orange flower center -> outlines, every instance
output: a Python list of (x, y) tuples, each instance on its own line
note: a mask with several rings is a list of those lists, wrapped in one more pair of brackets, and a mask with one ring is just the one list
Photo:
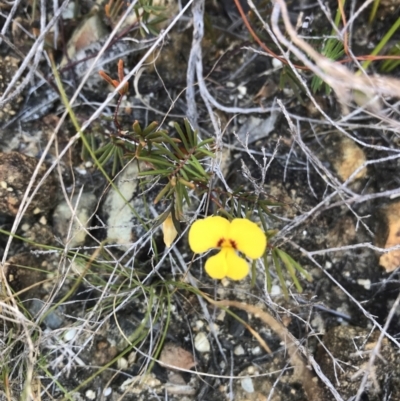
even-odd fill
[(234, 248), (236, 251), (237, 249), (237, 245), (235, 241), (228, 239), (222, 238), (218, 240), (217, 245), (218, 248)]

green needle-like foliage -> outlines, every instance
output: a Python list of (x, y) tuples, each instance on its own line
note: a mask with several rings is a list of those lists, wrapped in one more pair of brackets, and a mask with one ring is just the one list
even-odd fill
[[(344, 47), (342, 42), (335, 38), (328, 38), (323, 44), (321, 51), (323, 55), (332, 60), (337, 60), (343, 56), (344, 52)], [(311, 82), (311, 88), (315, 94), (321, 87), (324, 81), (319, 77), (315, 75)], [(331, 90), (330, 86), (325, 83), (325, 92), (328, 96), (330, 94)]]

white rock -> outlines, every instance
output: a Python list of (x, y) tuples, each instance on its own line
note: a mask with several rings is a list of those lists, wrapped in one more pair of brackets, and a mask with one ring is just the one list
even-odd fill
[(77, 330), (74, 328), (67, 330), (64, 335), (64, 340), (67, 342), (71, 341), (76, 336)]
[(118, 244), (121, 248), (125, 250), (129, 249), (130, 244), (135, 241), (133, 231), (135, 224), (138, 224), (137, 213), (143, 219), (145, 215), (140, 215), (139, 204), (143, 204), (142, 196), (136, 196), (139, 190), (139, 179), (138, 177), (139, 171), (147, 170), (144, 164), (140, 164), (139, 168), (137, 162), (131, 162), (125, 169), (116, 182), (119, 193), (113, 188), (110, 188), (103, 206), (103, 213), (108, 216), (106, 221), (107, 227), (107, 242), (111, 244)]
[(194, 343), (195, 347), (197, 351), (202, 353), (209, 352), (210, 350), (210, 343), (205, 333), (204, 332), (200, 332), (195, 336)]
[(96, 398), (96, 393), (92, 390), (87, 390), (85, 394), (86, 397), (90, 400), (95, 400)]
[(112, 388), (110, 387), (105, 388), (103, 391), (103, 395), (105, 396), (109, 396), (112, 392)]
[(371, 287), (371, 280), (367, 279), (358, 279), (357, 282), (360, 286), (362, 286), (367, 290), (369, 290)]
[(241, 379), (241, 385), (244, 391), (245, 391), (248, 393), (253, 393), (254, 391), (254, 387), (252, 379), (248, 377), (244, 377), (246, 378)]
[(70, 2), (64, 10), (62, 14), (62, 18), (65, 20), (69, 20), (74, 18), (76, 6), (75, 7), (75, 2)]
[(226, 278), (224, 278), (221, 280), (221, 284), (224, 286), (222, 287), (228, 287), (230, 285), (230, 281)]
[(126, 370), (128, 367), (129, 366), (128, 362), (129, 361), (125, 358), (122, 357), (118, 359), (117, 364), (118, 368), (122, 370)]
[(252, 352), (253, 355), (260, 355), (262, 352), (261, 348), (258, 346), (257, 346), (253, 348), (251, 352)]
[(283, 64), (279, 59), (275, 58), (274, 59), (273, 57), (272, 62), (273, 67), (277, 69), (277, 68), (281, 68), (283, 65)]
[(252, 375), (256, 373), (256, 371), (255, 367), (251, 366), (250, 365), (247, 369), (247, 373), (250, 375)]
[(243, 347), (239, 343), (239, 345), (235, 347), (234, 352), (234, 354), (238, 356), (240, 355), (244, 355), (245, 353), (245, 351)]
[(197, 320), (195, 324), (197, 329), (199, 329), (199, 330), (204, 327), (204, 322), (201, 320)]
[(245, 86), (238, 86), (237, 89), (239, 93), (243, 96), (247, 94), (247, 87)]
[(271, 291), (270, 295), (273, 296), (277, 296), (281, 294), (281, 287), (278, 285), (274, 285), (271, 287)]

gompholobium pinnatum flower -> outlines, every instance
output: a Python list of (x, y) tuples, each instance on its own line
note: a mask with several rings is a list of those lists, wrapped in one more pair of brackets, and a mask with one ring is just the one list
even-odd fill
[(265, 234), (256, 224), (247, 219), (239, 218), (233, 219), (231, 222), (225, 218), (218, 216), (212, 216), (195, 221), (192, 225), (189, 232), (189, 244), (193, 252), (198, 253), (202, 253), (214, 248), (220, 248), (220, 252), (207, 260), (205, 266), (206, 271), (213, 279), (222, 279), (227, 277), (233, 280), (240, 280), (246, 277), (249, 272), (249, 265), (245, 259), (237, 255), (237, 251), (241, 252), (246, 256), (252, 259), (256, 259), (262, 256), (266, 250), (267, 240)]

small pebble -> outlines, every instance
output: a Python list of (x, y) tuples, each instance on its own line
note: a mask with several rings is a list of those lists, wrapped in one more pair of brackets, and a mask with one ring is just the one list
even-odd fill
[(242, 96), (246, 95), (247, 93), (247, 87), (245, 86), (238, 86), (237, 89)]
[(87, 390), (85, 394), (86, 397), (91, 400), (95, 400), (96, 398), (96, 393), (92, 390)]
[(29, 230), (31, 227), (28, 223), (26, 223), (21, 226), (21, 230), (25, 232)]
[(249, 366), (247, 370), (248, 374), (251, 375), (255, 374), (256, 370), (255, 371), (255, 367), (251, 366)]
[(225, 318), (226, 314), (225, 310), (221, 309), (219, 313), (216, 318), (216, 320), (217, 320), (221, 322), (223, 322)]
[(64, 335), (64, 340), (67, 342), (71, 341), (76, 336), (77, 330), (74, 328), (67, 330)]
[(262, 352), (261, 348), (258, 346), (257, 346), (253, 348), (251, 352), (252, 352), (253, 355), (260, 355)]
[(203, 328), (204, 326), (204, 322), (200, 320), (199, 320), (194, 324), (196, 324), (196, 328), (199, 329)]
[(81, 175), (85, 175), (87, 174), (87, 170), (85, 169), (76, 167), (75, 170)]
[(243, 345), (240, 345), (236, 346), (234, 350), (234, 354), (238, 356), (240, 355), (244, 355), (245, 353), (245, 351), (243, 347), (241, 346)]
[(281, 287), (278, 285), (273, 285), (271, 289), (271, 291), (270, 295), (273, 296), (277, 296), (281, 294)]
[(371, 280), (367, 279), (358, 279), (357, 282), (360, 286), (363, 286), (366, 290), (370, 290), (371, 286)]
[(119, 360), (118, 358), (117, 365), (120, 370), (124, 370), (128, 369), (129, 363), (128, 365), (128, 360), (122, 357)]
[(221, 284), (224, 286), (222, 287), (226, 287), (230, 285), (230, 281), (226, 278), (224, 278), (221, 280)]
[(195, 347), (197, 351), (202, 353), (209, 352), (210, 350), (210, 343), (205, 333), (204, 332), (200, 332), (195, 336), (194, 343)]
[(274, 68), (281, 68), (283, 64), (282, 63), (279, 59), (275, 58), (272, 59), (272, 64)]
[(135, 352), (131, 352), (128, 357), (128, 361), (129, 365), (133, 365), (135, 362), (137, 358), (137, 353)]
[(254, 392), (254, 388), (252, 379), (248, 377), (241, 379), (241, 385), (244, 391), (245, 391), (248, 393), (252, 393)]
[(111, 395), (112, 391), (112, 388), (110, 387), (108, 387), (103, 390), (103, 395), (106, 396), (107, 396)]

